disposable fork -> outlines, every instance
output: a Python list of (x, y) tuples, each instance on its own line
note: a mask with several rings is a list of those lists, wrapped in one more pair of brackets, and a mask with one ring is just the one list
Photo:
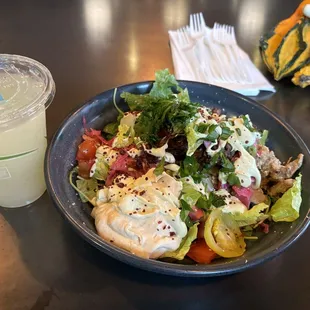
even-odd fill
[(229, 57), (231, 63), (235, 68), (236, 72), (236, 76), (238, 76), (239, 82), (246, 83), (251, 83), (252, 81), (249, 70), (247, 60), (243, 59), (239, 48), (238, 48), (235, 36), (234, 27), (226, 25), (221, 25), (215, 22), (213, 29), (213, 37), (214, 41), (224, 46)]
[(198, 57), (200, 64), (201, 69), (204, 73), (208, 82), (217, 81), (219, 80), (218, 74), (217, 74), (212, 65), (212, 55), (207, 47), (204, 43), (203, 39), (206, 32), (206, 25), (204, 21), (205, 20), (201, 20), (202, 13), (198, 14), (191, 14), (190, 17), (190, 26), (189, 26), (191, 38), (196, 42), (198, 53)]
[[(210, 62), (209, 65), (216, 81), (221, 82), (236, 82), (236, 78), (233, 71), (231, 71), (231, 67), (226, 55), (222, 50), (221, 47), (216, 44), (212, 39), (211, 33), (211, 29), (207, 28), (202, 12), (198, 13), (200, 14), (195, 14), (192, 19), (193, 25), (197, 24), (200, 25), (200, 30), (204, 28), (204, 43), (208, 46), (213, 57), (210, 56), (210, 60), (214, 58), (215, 61)], [(198, 34), (201, 35), (201, 33)]]
[(187, 69), (197, 81), (201, 80), (203, 77), (203, 75), (200, 69), (199, 63), (196, 56), (194, 49), (195, 44), (193, 40), (192, 41), (189, 35), (189, 28), (188, 26), (178, 29), (177, 32), (178, 42), (177, 42), (179, 47), (182, 52), (180, 55), (182, 57), (182, 61), (186, 67)]

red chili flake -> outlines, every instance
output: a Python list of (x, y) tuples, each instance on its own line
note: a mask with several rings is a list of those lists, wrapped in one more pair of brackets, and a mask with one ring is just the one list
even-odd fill
[(145, 209), (144, 208), (142, 212), (145, 213)]
[(163, 227), (163, 230), (165, 230), (167, 226), (165, 224)]
[(169, 224), (167, 228), (170, 229), (171, 228)]
[(120, 183), (116, 184), (119, 186), (117, 187), (123, 188), (125, 185), (126, 184)]
[(134, 211), (133, 214), (136, 214), (138, 212)]
[(140, 192), (140, 194), (141, 196), (145, 194), (146, 191), (144, 190)]
[(158, 224), (161, 224), (162, 222), (163, 221), (158, 221)]
[(112, 243), (115, 241), (111, 240), (109, 241)]
[[(171, 237), (176, 235), (176, 233), (174, 232), (170, 232), (170, 235)], [(175, 239), (173, 238), (172, 238), (173, 240)]]

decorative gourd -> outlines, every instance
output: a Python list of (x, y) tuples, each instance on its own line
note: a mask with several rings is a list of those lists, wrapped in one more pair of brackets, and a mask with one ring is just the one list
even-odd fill
[(300, 86), (300, 87), (304, 88), (310, 85), (310, 65), (307, 65), (294, 74), (294, 76), (292, 80), (292, 82), (296, 85)]
[(309, 62), (310, 58), (310, 20), (306, 17), (301, 19), (301, 23), (297, 23), (288, 33), (282, 41), (275, 54), (276, 60), (275, 70), (274, 75), (276, 80), (280, 80), (284, 77), (291, 75)]
[(310, 0), (304, 0), (291, 17), (279, 23), (272, 31), (265, 35), (260, 40), (260, 48), (262, 57), (270, 72), (273, 73), (275, 79), (279, 80), (284, 77), (291, 76), (296, 72), (306, 66), (310, 63)]
[(310, 0), (304, 0), (299, 6), (293, 14), (287, 19), (282, 21), (271, 31), (265, 35), (260, 39), (260, 46), (262, 53), (263, 59), (271, 73), (273, 73), (273, 69), (275, 66), (275, 62), (274, 55), (277, 49), (281, 43), (284, 37), (288, 32), (291, 29), (298, 23), (303, 15), (303, 10), (306, 4), (310, 4)]

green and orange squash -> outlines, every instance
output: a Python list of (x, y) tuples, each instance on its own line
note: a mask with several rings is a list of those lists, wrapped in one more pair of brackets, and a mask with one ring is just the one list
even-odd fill
[[(285, 77), (292, 76), (299, 71), (310, 64), (310, 18), (304, 15), (304, 10), (306, 5), (310, 4), (310, 0), (304, 0), (299, 6), (292, 16), (285, 20), (280, 22), (272, 31), (261, 37), (260, 42), (260, 49), (262, 57), (268, 69), (274, 76), (275, 80), (279, 80)], [(306, 87), (299, 84), (300, 78), (297, 77), (293, 82), (302, 87)]]

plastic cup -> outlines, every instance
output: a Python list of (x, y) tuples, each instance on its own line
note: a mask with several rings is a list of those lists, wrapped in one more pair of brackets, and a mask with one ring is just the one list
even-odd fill
[(46, 133), (46, 120), (45, 111), (51, 103), (55, 94), (55, 84), (49, 70), (42, 64), (32, 59), (23, 56), (0, 54), (0, 207), (14, 208), (28, 205), (36, 200), (45, 192), (46, 188), (44, 177), (44, 158), (47, 144)]

